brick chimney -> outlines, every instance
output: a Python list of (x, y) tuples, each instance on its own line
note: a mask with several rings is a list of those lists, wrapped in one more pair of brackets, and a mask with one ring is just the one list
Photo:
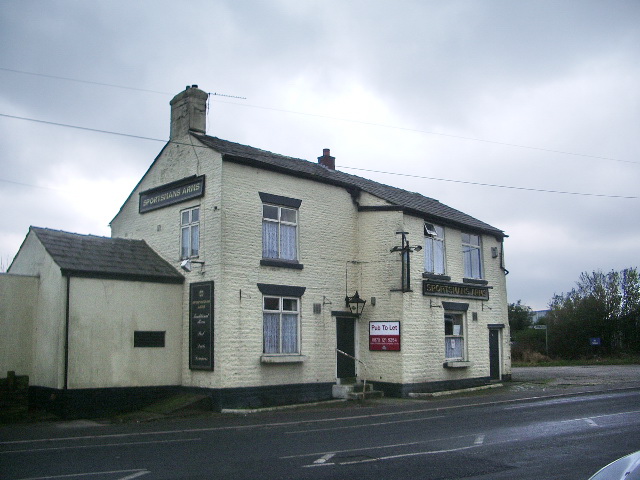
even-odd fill
[(206, 133), (206, 109), (208, 94), (199, 89), (197, 85), (187, 86), (184, 91), (176, 95), (170, 102), (171, 112), (170, 139), (175, 139), (185, 135), (190, 131), (201, 133)]
[(324, 149), (323, 150), (323, 155), (320, 157), (318, 157), (318, 163), (323, 166), (329, 169), (334, 170), (335, 170), (335, 157), (330, 156), (330, 149), (326, 148)]

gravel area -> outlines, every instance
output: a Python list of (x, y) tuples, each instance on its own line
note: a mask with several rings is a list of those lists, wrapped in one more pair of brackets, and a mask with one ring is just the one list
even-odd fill
[(526, 385), (551, 387), (563, 387), (586, 386), (613, 388), (636, 387), (640, 386), (640, 365), (619, 365), (615, 366), (581, 366), (559, 367), (518, 367), (512, 369), (512, 381)]

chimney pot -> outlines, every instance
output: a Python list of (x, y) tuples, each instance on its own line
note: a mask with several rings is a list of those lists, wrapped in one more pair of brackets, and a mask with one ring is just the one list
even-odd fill
[(335, 157), (330, 156), (330, 149), (328, 148), (324, 148), (323, 151), (323, 156), (319, 157), (318, 158), (318, 163), (323, 166), (329, 169), (334, 170), (335, 170)]

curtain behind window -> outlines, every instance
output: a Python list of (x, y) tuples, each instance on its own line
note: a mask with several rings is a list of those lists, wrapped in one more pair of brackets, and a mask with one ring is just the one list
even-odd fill
[(297, 343), (298, 339), (298, 314), (282, 314), (282, 353), (298, 353), (298, 347)]
[(281, 224), (281, 258), (287, 260), (296, 260), (297, 258), (296, 226)]
[(264, 343), (264, 353), (279, 353), (280, 321), (280, 313), (263, 313)]
[(274, 222), (263, 221), (262, 236), (262, 241), (263, 249), (262, 254), (263, 258), (278, 258), (278, 224)]

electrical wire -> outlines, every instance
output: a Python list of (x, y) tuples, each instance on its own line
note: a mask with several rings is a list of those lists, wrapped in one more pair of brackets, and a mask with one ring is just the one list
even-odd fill
[[(609, 157), (572, 152), (505, 142), (477, 138), (431, 131), (398, 126), (352, 119), (289, 110), (220, 100), (215, 99), (216, 102), (239, 106), (247, 108), (252, 108), (305, 116), (365, 125), (411, 132), (457, 139), (505, 146), (559, 154), (632, 164), (640, 164), (638, 161), (626, 160)], [(34, 76), (102, 86), (171, 96), (171, 93), (147, 89), (79, 79), (25, 71), (0, 67), (0, 71), (4, 71)], [(223, 94), (210, 91), (209, 96), (213, 96), (244, 99), (244, 97)]]
[(571, 195), (609, 198), (630, 199), (636, 199), (640, 198), (636, 196), (614, 195), (579, 192), (563, 191), (559, 190), (541, 189), (529, 187), (523, 187), (476, 182), (460, 180), (423, 176), (412, 174), (408, 174), (367, 169), (338, 165), (339, 168), (383, 174), (430, 180), (479, 186), (527, 191), (542, 193), (547, 193)]
[(38, 73), (24, 71), (0, 67), (0, 70), (15, 73), (27, 75), (68, 81), (95, 85), (136, 91), (168, 95), (172, 95), (171, 93), (152, 90), (120, 85), (78, 79), (67, 77)]
[[(632, 196), (601, 194), (582, 192), (575, 192), (512, 186), (458, 180), (423, 176), (394, 172), (390, 172), (344, 166), (338, 166), (341, 168), (376, 173), (417, 178), (428, 180), (465, 184), (479, 186), (527, 191), (542, 193), (548, 193), (581, 196), (606, 198), (617, 199), (637, 199), (640, 197)], [(144, 140), (192, 146), (193, 147), (210, 148), (206, 146), (199, 146), (183, 142), (178, 142), (150, 137), (143, 136), (79, 126), (17, 116), (0, 113), (0, 117), (29, 121), (43, 124), (80, 130)], [(18, 184), (18, 182), (0, 178), (0, 181), (10, 183)], [(29, 186), (41, 188), (47, 188), (34, 185), (22, 184)]]
[(545, 152), (610, 161), (640, 165), (639, 161), (626, 160), (594, 155), (557, 150), (547, 148), (530, 146), (505, 142), (496, 141), (430, 131), (378, 123), (317, 114), (308, 113), (276, 108), (260, 106), (220, 100), (215, 99), (216, 103), (222, 103), (244, 107), (275, 111), (279, 112), (313, 117), (365, 125), (411, 132), (445, 137), (468, 141), (479, 142), (504, 146), (541, 151)]

